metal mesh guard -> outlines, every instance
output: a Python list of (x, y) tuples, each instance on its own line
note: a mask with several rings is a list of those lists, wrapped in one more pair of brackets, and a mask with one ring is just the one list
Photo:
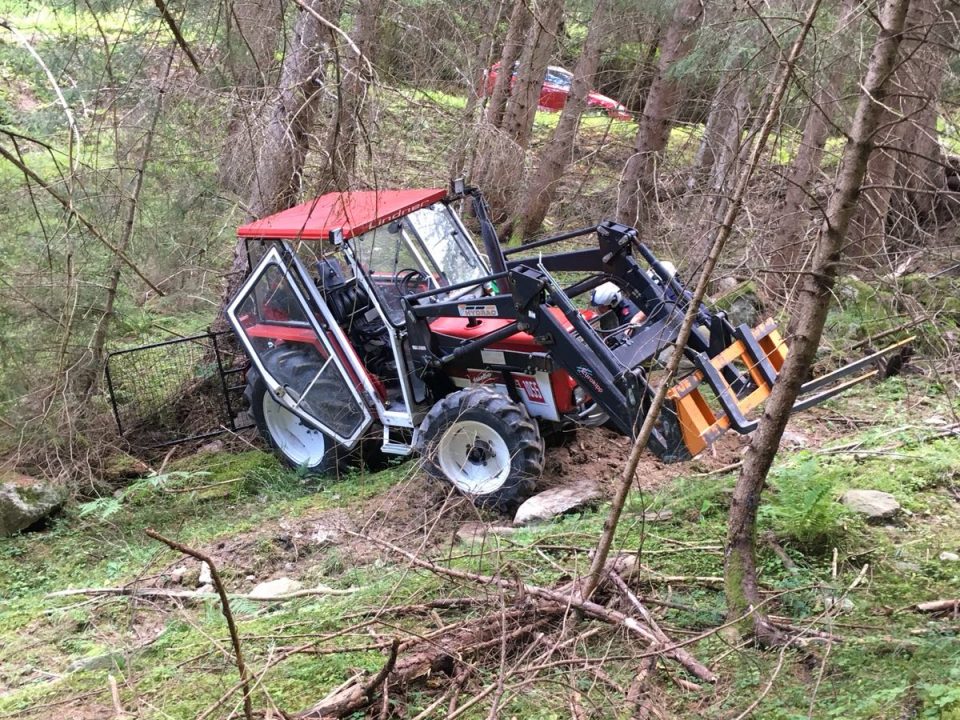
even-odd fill
[(113, 409), (120, 433), (132, 444), (143, 447), (160, 447), (217, 435), (228, 429), (238, 430), (233, 417), (234, 412), (240, 405), (243, 385), (240, 381), (247, 364), (245, 356), (224, 350), (222, 336), (228, 332), (209, 333), (112, 352), (108, 358), (106, 376)]

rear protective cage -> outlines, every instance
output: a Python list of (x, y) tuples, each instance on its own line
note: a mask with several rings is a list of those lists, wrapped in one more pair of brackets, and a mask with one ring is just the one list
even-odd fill
[(234, 334), (229, 330), (201, 334), (112, 352), (107, 357), (106, 378), (112, 409), (120, 434), (134, 445), (145, 448), (157, 448), (212, 437), (228, 431), (248, 429), (252, 424), (238, 424), (234, 417), (243, 405), (244, 374), (250, 364), (244, 353), (233, 348), (225, 338)]

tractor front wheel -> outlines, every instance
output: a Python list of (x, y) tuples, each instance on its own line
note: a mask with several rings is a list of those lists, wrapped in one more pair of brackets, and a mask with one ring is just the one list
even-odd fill
[[(304, 423), (298, 416), (276, 401), (270, 393), (264, 380), (257, 370), (251, 368), (247, 375), (246, 398), (259, 433), (282, 462), (289, 467), (301, 470), (311, 475), (321, 476), (336, 475), (344, 466), (349, 452), (328, 435)], [(281, 377), (295, 376), (317, 371), (316, 354), (309, 348), (279, 346), (264, 356), (264, 362), (271, 368), (271, 372), (278, 371)]]
[(416, 431), (414, 442), (423, 458), (426, 471), (433, 477), (447, 480), (477, 505), (505, 512), (511, 511), (532, 493), (543, 468), (544, 460), (544, 444), (537, 425), (523, 406), (486, 386), (475, 386), (452, 393), (434, 405)]

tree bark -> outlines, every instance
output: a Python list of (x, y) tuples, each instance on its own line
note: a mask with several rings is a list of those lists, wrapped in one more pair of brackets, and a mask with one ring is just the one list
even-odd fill
[(520, 58), (520, 63), (513, 89), (508, 99), (502, 127), (509, 137), (522, 149), (526, 149), (529, 143), (540, 95), (549, 61), (557, 46), (557, 36), (563, 14), (563, 0), (540, 0), (534, 12), (533, 22), (528, 32), (526, 43)]
[(945, 159), (939, 140), (937, 124), (942, 88), (949, 60), (947, 47), (955, 46), (957, 35), (957, 23), (960, 18), (960, 4), (948, 4), (947, 0), (924, 0), (918, 4), (914, 33), (921, 44), (905, 70), (905, 85), (909, 95), (907, 102), (908, 107), (894, 182), (895, 187), (902, 187), (904, 191), (893, 196), (894, 225), (907, 234), (910, 228), (927, 225), (937, 205), (937, 194), (946, 188)]
[(658, 162), (668, 143), (670, 129), (682, 87), (672, 75), (672, 69), (690, 52), (694, 42), (694, 30), (703, 13), (704, 2), (700, 0), (679, 0), (671, 23), (660, 44), (660, 58), (657, 71), (649, 87), (637, 133), (634, 153), (627, 162), (620, 182), (617, 215), (620, 221), (629, 225), (637, 225), (641, 218), (650, 218), (649, 205), (652, 200)]
[[(256, 219), (290, 207), (297, 201), (302, 187), (302, 173), (319, 107), (319, 88), (323, 81), (323, 41), (326, 32), (325, 27), (315, 15), (303, 8), (297, 8), (298, 15), (283, 62), (277, 90), (263, 138), (254, 160), (250, 194), (247, 206), (250, 218)], [(232, 265), (224, 283), (221, 305), (221, 311), (236, 292), (247, 271), (247, 257), (244, 240), (238, 240), (234, 249)], [(305, 5), (320, 15), (327, 9), (324, 0), (306, 0)], [(223, 328), (225, 322), (222, 311), (214, 327)]]
[(347, 62), (338, 63), (337, 108), (324, 145), (326, 154), (323, 191), (348, 189), (353, 183), (358, 149), (365, 134), (363, 117), (366, 107), (367, 93), (372, 81), (372, 60), (376, 46), (378, 20), (384, 4), (383, 0), (361, 0), (354, 15), (353, 39), (361, 54), (351, 53)]
[(582, 594), (588, 598), (598, 586), (602, 576), (628, 492), (632, 484), (640, 457), (648, 442), (665, 400), (684, 354), (681, 350), (686, 347), (710, 278), (737, 219), (749, 184), (778, 115), (780, 106), (790, 83), (794, 67), (815, 19), (822, 0), (812, 0), (804, 22), (786, 57), (781, 56), (780, 71), (772, 88), (763, 121), (753, 142), (747, 160), (740, 171), (725, 215), (715, 236), (692, 295), (689, 300), (682, 324), (675, 340), (672, 354), (638, 432), (620, 479), (593, 558), (588, 576), (584, 580)]
[(498, 75), (491, 92), (486, 111), (486, 119), (489, 124), (497, 128), (502, 126), (508, 98), (511, 92), (511, 81), (514, 65), (520, 57), (526, 36), (532, 22), (533, 17), (528, 7), (528, 0), (515, 0), (501, 54)]
[[(845, 237), (860, 196), (863, 182), (888, 93), (890, 76), (896, 62), (910, 0), (886, 0), (881, 17), (881, 27), (873, 48), (839, 172), (816, 242), (810, 273), (804, 276), (798, 308), (799, 318), (788, 356), (770, 396), (766, 402), (760, 423), (745, 454), (731, 504), (725, 554), (725, 589), (729, 617), (738, 617), (757, 607), (760, 601), (757, 579), (755, 550), (757, 513), (764, 483), (774, 459), (792, 408), (816, 355), (832, 296), (832, 290), (843, 254)], [(763, 614), (757, 611), (752, 614), (752, 630), (761, 642), (776, 639), (776, 633)]]
[(467, 161), (474, 149), (478, 138), (479, 126), (483, 119), (481, 101), (486, 94), (486, 79), (492, 60), (501, 18), (506, 6), (506, 0), (497, 0), (490, 3), (481, 23), (481, 35), (472, 54), (475, 59), (476, 66), (472, 75), (472, 85), (469, 90), (467, 101), (463, 114), (463, 130), (460, 141), (456, 146), (451, 155), (449, 176), (453, 178), (461, 176), (467, 166)]
[(559, 183), (572, 158), (577, 133), (583, 113), (587, 107), (587, 97), (596, 74), (604, 41), (609, 37), (606, 14), (609, 0), (597, 0), (594, 6), (592, 18), (580, 58), (575, 68), (571, 91), (553, 134), (540, 153), (537, 169), (527, 188), (520, 215), (519, 227), (522, 238), (527, 238), (538, 230), (542, 225)]
[(913, 185), (914, 197), (928, 175), (924, 155), (931, 154), (935, 157), (939, 151), (936, 127), (936, 110), (928, 112), (929, 106), (935, 105), (936, 97), (923, 94), (939, 87), (938, 72), (932, 67), (940, 50), (926, 44), (938, 13), (939, 0), (913, 0), (907, 17), (903, 43), (902, 61), (893, 69), (886, 106), (879, 122), (882, 129), (876, 141), (877, 150), (870, 158), (863, 190), (863, 200), (852, 223), (850, 261), (862, 267), (871, 268), (890, 263), (895, 247), (887, 232), (895, 205), (902, 211), (907, 210), (908, 192), (893, 193), (898, 184), (906, 191), (909, 183)]
[[(817, 87), (807, 112), (798, 150), (787, 174), (785, 197), (776, 222), (776, 231), (770, 234), (772, 245), (769, 254), (768, 271), (762, 280), (766, 294), (772, 297), (783, 294), (787, 282), (797, 276), (784, 274), (783, 270), (796, 270), (802, 263), (802, 239), (808, 224), (804, 220), (812, 184), (819, 174), (826, 141), (841, 109), (840, 94), (845, 72), (849, 69), (844, 57), (834, 57), (834, 65), (823, 84)], [(844, 31), (855, 15), (857, 0), (843, 0), (835, 37), (841, 42), (849, 35)]]
[(255, 153), (261, 139), (265, 119), (260, 111), (266, 89), (276, 80), (274, 55), (277, 50), (283, 18), (280, 5), (273, 0), (244, 0), (227, 4), (228, 13), (225, 19), (226, 35), (226, 54), (224, 65), (231, 79), (235, 95), (232, 104), (226, 139), (221, 149), (218, 170), (218, 179), (221, 186), (239, 195), (247, 195), (250, 190), (250, 166), (255, 160)]

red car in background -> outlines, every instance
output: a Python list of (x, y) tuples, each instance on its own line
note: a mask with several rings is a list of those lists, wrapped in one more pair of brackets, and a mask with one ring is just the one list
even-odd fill
[[(571, 91), (573, 77), (573, 73), (559, 66), (548, 66), (539, 99), (539, 110), (561, 111)], [(588, 111), (598, 111), (606, 114), (613, 119), (624, 120), (632, 120), (633, 116), (622, 104), (613, 99), (591, 90), (587, 96)], [(495, 85), (500, 67), (500, 63), (495, 63), (486, 74), (486, 95), (491, 94)], [(515, 63), (511, 83), (512, 88), (516, 79), (517, 67)]]

